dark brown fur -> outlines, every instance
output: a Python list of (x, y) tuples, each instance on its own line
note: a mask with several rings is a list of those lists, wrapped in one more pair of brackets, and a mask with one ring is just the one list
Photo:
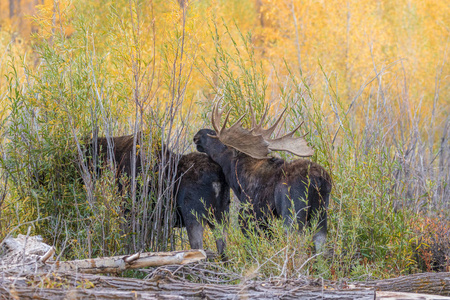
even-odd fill
[[(177, 203), (177, 214), (180, 218), (174, 223), (186, 227), (190, 243), (192, 249), (203, 248), (203, 224), (207, 223), (214, 228), (209, 215), (212, 211), (214, 219), (220, 224), (228, 221), (226, 219), (230, 202), (230, 192), (223, 173), (220, 167), (206, 155), (201, 153), (192, 153), (185, 155), (179, 155), (167, 149), (163, 151), (159, 148), (154, 154), (157, 162), (151, 169), (155, 171), (164, 170), (167, 174), (166, 178), (172, 178), (176, 186), (174, 190)], [(108, 139), (104, 137), (97, 138), (97, 144), (93, 142), (90, 146), (91, 153), (96, 153), (104, 162), (106, 157), (110, 157), (113, 153), (117, 171), (117, 179), (124, 173), (131, 179), (132, 169), (134, 135), (109, 138), (109, 148)], [(136, 174), (141, 172), (143, 159), (141, 146), (136, 148), (135, 162)], [(224, 258), (225, 244), (225, 239), (221, 237), (216, 240), (218, 251)], [(124, 188), (119, 182), (119, 190)], [(137, 145), (140, 140), (138, 134)]]
[[(272, 216), (283, 218), (285, 225), (289, 227), (296, 218), (300, 228), (308, 224), (317, 216), (319, 229), (314, 238), (316, 249), (320, 250), (325, 241), (327, 229), (327, 216), (326, 211), (331, 190), (331, 178), (324, 168), (316, 163), (305, 159), (298, 159), (291, 162), (287, 162), (278, 158), (256, 159), (228, 147), (214, 137), (215, 132), (208, 129), (202, 129), (195, 135), (194, 140), (199, 151), (207, 153), (212, 159), (221, 166), (227, 181), (240, 201), (246, 203), (250, 203), (252, 207), (249, 213), (255, 217), (261, 227), (266, 227), (268, 219)], [(247, 220), (241, 219), (244, 229), (248, 228)]]

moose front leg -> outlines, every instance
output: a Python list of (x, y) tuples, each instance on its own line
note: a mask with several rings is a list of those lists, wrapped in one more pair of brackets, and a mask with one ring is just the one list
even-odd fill
[(191, 249), (203, 249), (203, 227), (201, 223), (197, 221), (186, 222), (186, 228), (188, 236)]

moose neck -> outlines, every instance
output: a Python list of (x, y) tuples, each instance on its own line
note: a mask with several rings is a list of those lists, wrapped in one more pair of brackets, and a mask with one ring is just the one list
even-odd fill
[(205, 152), (211, 157), (211, 159), (221, 166), (226, 178), (229, 183), (231, 183), (229, 176), (229, 174), (235, 173), (234, 172), (233, 165), (234, 155), (234, 151), (231, 149), (227, 147), (221, 147), (221, 151), (217, 151), (215, 148), (213, 151), (209, 151), (208, 147)]
[(253, 166), (268, 162), (265, 160), (255, 159), (243, 153), (237, 152), (231, 148), (227, 148), (221, 152), (208, 153), (209, 156), (217, 163), (221, 166), (227, 182), (241, 202), (249, 202), (253, 200), (257, 193), (255, 187), (258, 186), (257, 180), (260, 174), (252, 173)]

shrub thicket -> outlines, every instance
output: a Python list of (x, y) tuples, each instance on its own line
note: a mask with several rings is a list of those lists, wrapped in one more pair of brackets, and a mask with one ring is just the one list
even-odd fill
[[(0, 237), (26, 231), (31, 226), (33, 234), (42, 234), (48, 243), (56, 245), (64, 258), (78, 258), (125, 253), (132, 251), (178, 249), (187, 247), (183, 231), (172, 229), (173, 203), (171, 177), (161, 169), (154, 170), (154, 145), (165, 145), (180, 153), (184, 152), (194, 133), (203, 126), (193, 112), (200, 111), (207, 123), (211, 102), (221, 98), (223, 104), (232, 107), (231, 122), (247, 111), (249, 102), (259, 119), (269, 103), (272, 118), (286, 106), (288, 111), (282, 131), (288, 131), (302, 119), (305, 123), (302, 130), (316, 151), (312, 159), (325, 167), (333, 177), (333, 189), (329, 212), (329, 230), (327, 252), (314, 255), (311, 245), (312, 230), (303, 235), (285, 231), (280, 220), (271, 220), (271, 236), (249, 227), (246, 239), (237, 225), (238, 204), (234, 200), (228, 238), (228, 269), (246, 278), (297, 277), (307, 274), (329, 278), (349, 277), (354, 279), (379, 278), (422, 270), (442, 270), (448, 267), (448, 253), (444, 253), (449, 241), (449, 216), (435, 213), (449, 210), (450, 147), (448, 107), (441, 105), (439, 90), (442, 75), (438, 70), (433, 108), (430, 114), (424, 114), (410, 89), (401, 61), (385, 66), (374, 65), (374, 73), (354, 91), (347, 87), (343, 96), (335, 74), (324, 68), (317, 74), (296, 68), (288, 60), (282, 65), (272, 65), (269, 77), (251, 34), (245, 35), (225, 22), (211, 24), (208, 32), (214, 45), (214, 57), (197, 58), (198, 46), (185, 10), (177, 11), (173, 28), (161, 30), (151, 16), (141, 14), (142, 3), (131, 1), (131, 5), (108, 6), (109, 12), (102, 20), (89, 20), (88, 15), (97, 16), (91, 6), (79, 11), (54, 11), (60, 18), (59, 27), (47, 32), (45, 19), (40, 19), (43, 29), (35, 38), (31, 60), (24, 58), (20, 62), (11, 55), (6, 74), (8, 88), (2, 92), (0, 223)], [(107, 137), (129, 134), (138, 136), (138, 132), (146, 132), (144, 141), (137, 141), (135, 150), (145, 154), (145, 171), (133, 178), (118, 178), (113, 165), (106, 160), (101, 175), (89, 171), (84, 149), (87, 142), (98, 134)], [(194, 95), (189, 80), (193, 71), (201, 74), (210, 83), (194, 107), (185, 95)], [(118, 194), (117, 179), (130, 181), (127, 192)], [(69, 39), (64, 33), (64, 20), (72, 20), (73, 32)], [(214, 238), (209, 234), (205, 244), (214, 248)], [(130, 216), (123, 215), (124, 202), (131, 212)], [(285, 153), (277, 153), (287, 159), (294, 159)], [(162, 44), (155, 43), (163, 33)], [(248, 114), (244, 124), (249, 125)]]

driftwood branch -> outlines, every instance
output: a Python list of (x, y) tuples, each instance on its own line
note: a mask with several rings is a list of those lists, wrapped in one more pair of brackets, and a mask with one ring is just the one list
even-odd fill
[(206, 259), (206, 253), (202, 250), (186, 250), (188, 251), (165, 252), (159, 252), (153, 253), (151, 252), (135, 254), (131, 256), (120, 256), (100, 258), (68, 261), (61, 262), (57, 261), (48, 261), (44, 264), (40, 259), (33, 262), (29, 262), (21, 264), (7, 265), (0, 266), (0, 271), (12, 274), (42, 272), (48, 272), (48, 271), (64, 273), (64, 272), (85, 273), (95, 274), (100, 273), (114, 273), (123, 271), (127, 269), (135, 269), (168, 265), (182, 265)]
[(47, 261), (47, 260), (53, 256), (55, 252), (55, 248), (53, 247), (51, 247), (41, 258), (40, 256), (39, 262), (43, 263), (44, 265)]
[(135, 269), (149, 267), (154, 267), (168, 265), (182, 265), (206, 259), (206, 253), (202, 250), (186, 250), (188, 251), (166, 252), (159, 252), (153, 253), (151, 252), (136, 254), (129, 256), (120, 256), (70, 261), (64, 262), (48, 262), (47, 265), (54, 266), (54, 271), (61, 272), (75, 272), (96, 274), (97, 273), (105, 273), (120, 272), (127, 269)]
[(129, 269), (135, 269), (168, 265), (182, 265), (206, 259), (206, 253), (202, 250), (194, 250), (170, 252), (157, 252), (137, 253), (130, 256), (120, 256), (90, 259), (69, 261), (51, 261), (49, 258), (53, 256), (55, 249), (43, 243), (41, 237), (31, 237), (20, 235), (18, 238), (10, 238), (4, 241), (4, 255), (1, 257), (0, 270), (7, 274), (19, 274), (41, 272), (65, 272), (88, 273), (94, 274), (99, 273), (109, 273), (120, 272)]

